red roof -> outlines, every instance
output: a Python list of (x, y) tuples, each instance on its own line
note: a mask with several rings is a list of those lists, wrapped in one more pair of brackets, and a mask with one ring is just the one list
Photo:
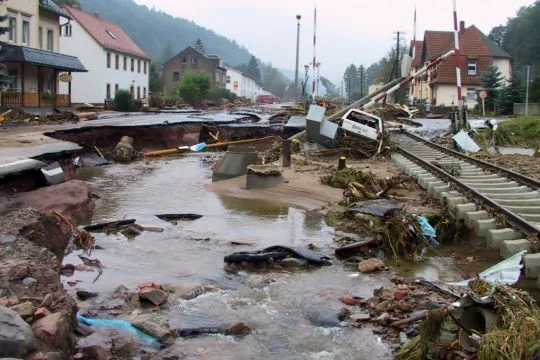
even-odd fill
[(449, 31), (425, 31), (424, 40), (424, 44), (422, 56), (425, 61), (433, 60), (445, 53), (445, 49), (446, 50), (453, 40), (454, 36), (453, 32)]
[(103, 48), (146, 59), (151, 59), (125, 32), (122, 28), (117, 25), (104, 20), (99, 17), (99, 15), (90, 14), (76, 8), (64, 5), (63, 6), (73, 19), (79, 23)]
[(415, 54), (414, 52), (415, 56), (412, 63), (412, 68), (419, 68), (422, 63), (422, 55), (423, 41), (419, 41), (418, 40), (414, 41), (411, 41), (410, 47), (411, 51), (410, 55), (412, 56), (413, 55), (412, 50), (414, 45)]

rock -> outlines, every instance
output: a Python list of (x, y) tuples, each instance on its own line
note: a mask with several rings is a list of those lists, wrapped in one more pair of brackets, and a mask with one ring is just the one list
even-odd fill
[(97, 345), (92, 345), (84, 347), (81, 350), (82, 354), (88, 359), (95, 360), (108, 360), (112, 358), (112, 354), (110, 350), (101, 346)]
[(188, 287), (184, 286), (175, 288), (175, 294), (179, 297), (186, 300), (190, 300), (208, 292), (216, 292), (220, 290), (218, 288), (210, 284), (202, 284), (196, 286)]
[(389, 300), (385, 300), (380, 302), (375, 306), (375, 308), (378, 312), (382, 312), (386, 311), (390, 309), (391, 304)]
[(29, 287), (34, 285), (38, 282), (35, 278), (29, 277), (25, 278), (24, 278), (22, 282), (23, 284), (24, 285)]
[(127, 136), (123, 136), (110, 155), (113, 160), (119, 162), (126, 163), (130, 162), (136, 158), (137, 156), (133, 146), (134, 139)]
[(250, 288), (257, 288), (257, 289), (266, 287), (267, 286), (271, 283), (275, 282), (275, 279), (268, 277), (260, 275), (252, 275), (248, 276), (245, 282), (246, 286)]
[(6, 307), (0, 306), (0, 357), (25, 357), (27, 354), (36, 349), (36, 342), (30, 326), (14, 311)]
[(306, 316), (313, 325), (321, 327), (336, 327), (340, 326), (340, 321), (335, 313), (332, 312), (327, 309), (320, 309), (316, 308), (314, 309), (310, 309), (306, 311)]
[(21, 303), (20, 303), (11, 307), (11, 310), (15, 311), (20, 316), (24, 319), (30, 317), (34, 314), (36, 307), (29, 301)]
[(53, 313), (38, 320), (32, 325), (32, 329), (36, 337), (44, 343), (58, 349), (62, 350), (66, 353), (70, 353), (70, 329), (66, 318), (62, 313), (56, 312), (58, 313)]
[(225, 328), (225, 333), (229, 335), (243, 335), (249, 333), (251, 330), (248, 325), (244, 324), (246, 323), (241, 322)]
[(93, 298), (98, 296), (98, 293), (86, 291), (84, 290), (79, 290), (75, 292), (77, 293), (76, 294), (79, 299), (84, 301), (88, 299)]
[(170, 337), (173, 333), (169, 325), (168, 318), (159, 314), (151, 313), (145, 314), (138, 314), (130, 316), (127, 320), (129, 321), (136, 327), (161, 341), (163, 341)]
[(347, 308), (343, 308), (339, 311), (338, 316), (339, 321), (343, 321), (348, 318), (351, 314), (351, 311)]
[(350, 315), (351, 322), (355, 323), (362, 322), (366, 322), (370, 320), (371, 318), (372, 317), (368, 314), (366, 313), (354, 313)]
[(43, 307), (48, 308), (52, 305), (54, 299), (52, 294), (48, 293), (49, 294), (46, 294), (43, 300), (40, 304), (39, 307)]
[(385, 267), (385, 263), (381, 260), (376, 258), (370, 258), (359, 263), (358, 268), (360, 272), (365, 273), (371, 273), (375, 271), (379, 270)]
[(47, 316), (51, 314), (51, 313), (47, 308), (43, 307), (39, 307), (35, 312), (33, 316), (34, 316), (34, 320), (37, 320)]
[(130, 336), (124, 336), (117, 338), (113, 339), (111, 348), (111, 352), (116, 356), (122, 358), (128, 358), (137, 354), (139, 350), (140, 345), (134, 337)]
[(300, 259), (291, 257), (283, 259), (279, 263), (280, 265), (286, 268), (299, 268), (304, 267), (308, 265), (308, 261), (304, 259)]
[(399, 301), (406, 297), (408, 295), (408, 291), (400, 290), (399, 291), (395, 291), (393, 296), (395, 300)]
[(345, 296), (338, 299), (343, 303), (349, 305), (357, 305), (358, 303), (358, 301), (351, 297)]
[[(71, 180), (60, 184), (44, 187), (32, 191), (19, 193), (11, 201), (7, 201), (0, 205), (0, 214), (17, 209), (33, 208), (41, 211), (50, 211), (54, 210), (60, 213), (75, 224), (83, 221), (91, 217), (95, 206), (95, 201), (86, 182), (79, 180)], [(58, 220), (52, 213), (50, 216), (57, 222)], [(47, 237), (48, 233), (37, 236)], [(59, 253), (52, 251), (59, 257)]]
[(169, 294), (163, 290), (151, 287), (144, 287), (139, 290), (138, 294), (141, 299), (149, 301), (155, 305), (160, 306), (167, 302)]
[(143, 232), (143, 228), (140, 226), (136, 224), (134, 224), (127, 227), (127, 228), (121, 231), (122, 234), (128, 237), (132, 236), (136, 236), (142, 234)]
[(49, 360), (63, 360), (63, 359), (62, 355), (58, 352), (47, 352), (46, 355), (46, 359)]

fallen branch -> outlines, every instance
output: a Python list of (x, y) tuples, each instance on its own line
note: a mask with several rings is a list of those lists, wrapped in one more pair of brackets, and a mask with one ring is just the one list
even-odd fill
[(52, 212), (57, 216), (69, 226), (71, 230), (71, 235), (73, 236), (74, 242), (77, 246), (83, 249), (86, 254), (90, 255), (94, 247), (95, 239), (93, 235), (86, 231), (80, 230), (74, 225), (65, 217), (61, 214), (55, 210)]
[(396, 321), (392, 322), (391, 325), (393, 327), (402, 327), (402, 326), (410, 324), (410, 323), (425, 319), (426, 318), (428, 314), (428, 310), (422, 310), (412, 316), (411, 317)]

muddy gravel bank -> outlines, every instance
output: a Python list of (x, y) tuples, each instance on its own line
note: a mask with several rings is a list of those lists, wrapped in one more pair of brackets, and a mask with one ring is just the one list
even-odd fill
[(76, 326), (76, 317), (77, 307), (75, 302), (65, 291), (60, 280), (60, 272), (63, 256), (69, 241), (71, 231), (54, 214), (39, 212), (33, 209), (21, 209), (0, 216), (0, 356), (28, 358), (33, 354), (49, 354), (50, 358), (70, 359), (75, 343), (73, 331)]

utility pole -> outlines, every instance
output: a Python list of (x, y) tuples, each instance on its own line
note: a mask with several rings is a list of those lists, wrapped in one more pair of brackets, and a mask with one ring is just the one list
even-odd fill
[(296, 56), (295, 77), (295, 87), (294, 91), (295, 97), (295, 104), (298, 104), (298, 81), (299, 53), (299, 49), (300, 29), (300, 22), (301, 16), (299, 13), (297, 16), (296, 14), (297, 24), (297, 29), (296, 50)]
[(529, 96), (529, 92), (530, 74), (530, 65), (527, 65), (526, 78), (526, 94), (525, 113), (525, 117), (529, 116), (528, 115)]
[(349, 71), (347, 78), (348, 82), (348, 98), (350, 104), (351, 102), (351, 75)]

